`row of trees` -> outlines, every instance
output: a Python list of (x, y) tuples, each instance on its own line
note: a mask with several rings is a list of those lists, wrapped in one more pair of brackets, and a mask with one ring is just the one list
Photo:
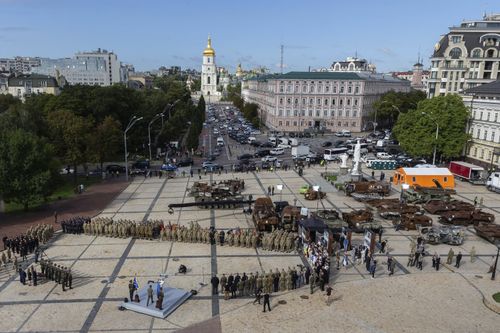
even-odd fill
[[(132, 116), (144, 117), (129, 133), (128, 142), (129, 152), (136, 156), (148, 156), (148, 123), (155, 115), (164, 112), (166, 120), (162, 128), (157, 121), (151, 132), (160, 134), (154, 135), (156, 146), (162, 147), (171, 140), (180, 140), (192, 124), (199, 122), (197, 108), (192, 103), (189, 92), (183, 83), (171, 78), (161, 78), (155, 82), (157, 89), (142, 91), (133, 90), (120, 85), (108, 87), (90, 86), (72, 86), (65, 88), (60, 95), (35, 95), (26, 99), (24, 103), (9, 95), (0, 95), (0, 196), (7, 202), (12, 201), (20, 203), (26, 208), (33, 202), (47, 198), (57, 185), (61, 166), (71, 165), (75, 172), (75, 185), (77, 168), (82, 165), (86, 168), (89, 163), (103, 164), (108, 161), (122, 160), (123, 152), (123, 131)], [(174, 109), (168, 106), (175, 103)]]

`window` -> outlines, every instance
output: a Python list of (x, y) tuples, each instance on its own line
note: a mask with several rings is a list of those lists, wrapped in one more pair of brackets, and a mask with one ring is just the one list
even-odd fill
[(333, 86), (333, 93), (337, 93), (337, 87), (335, 86)]
[(207, 79), (207, 84), (210, 84), (210, 76), (208, 76)]
[(294, 105), (298, 105), (298, 99), (295, 99), (294, 101)]
[(448, 177), (444, 177), (444, 182), (446, 183), (448, 181)]
[(355, 109), (353, 112), (353, 117), (357, 117), (357, 112)]
[(290, 110), (286, 110), (286, 116), (289, 117), (290, 115)]
[(349, 117), (350, 115), (350, 111), (348, 110), (347, 109), (345, 115), (346, 113), (346, 117)]
[(495, 132), (492, 132), (491, 135), (491, 141), (494, 142), (495, 142)]
[(279, 104), (282, 105), (283, 105), (283, 98), (280, 98), (279, 100)]
[(412, 177), (412, 181), (415, 182), (416, 182), (416, 177)]
[(288, 121), (286, 121), (286, 126), (289, 126), (290, 122)]
[(344, 88), (342, 85), (340, 88), (340, 93), (344, 93)]
[(339, 110), (338, 113), (339, 117), (342, 117), (342, 110)]
[(316, 117), (319, 117), (320, 115), (320, 111), (318, 110), (316, 110)]
[(330, 88), (329, 86), (325, 86), (325, 92), (329, 92)]
[(340, 102), (340, 106), (344, 105), (343, 104), (343, 99), (339, 99), (341, 100), (338, 102)]
[(339, 120), (338, 124), (338, 127), (341, 127), (341, 122)]
[(352, 100), (348, 99), (345, 101), (347, 102), (347, 106), (350, 106), (351, 105), (351, 101)]
[(477, 155), (478, 149), (476, 148), (474, 148), (474, 151), (473, 156), (476, 157)]
[(358, 99), (354, 99), (354, 105), (357, 106), (358, 104)]
[(317, 98), (317, 105), (321, 105), (321, 99), (319, 98)]
[(449, 55), (451, 58), (452, 59), (457, 59), (461, 57), (462, 53), (461, 49), (459, 48), (454, 48), (450, 51)]
[(302, 92), (306, 93), (305, 92), (307, 91), (307, 87), (308, 86), (304, 85), (302, 87)]
[(498, 113), (495, 113), (494, 121), (497, 122), (498, 120)]
[(313, 105), (313, 100), (314, 99), (310, 98), (309, 103), (311, 105)]
[(291, 98), (287, 98), (287, 105), (290, 105), (291, 103)]
[(207, 63), (210, 63), (210, 57), (207, 57)]
[(279, 110), (278, 115), (281, 116), (283, 115), (283, 110)]
[(480, 128), (477, 129), (476, 138), (480, 138), (480, 134), (481, 132)]
[(335, 106), (336, 104), (336, 99), (332, 99), (332, 105)]
[(327, 106), (328, 106), (328, 99), (325, 99), (324, 101), (324, 105)]
[(297, 126), (297, 121), (294, 121), (293, 124), (293, 126)]
[(284, 87), (285, 86), (281, 85), (279, 90), (282, 94), (284, 91)]
[(348, 93), (351, 94), (352, 92), (352, 88), (350, 85), (348, 88)]
[(495, 57), (494, 56), (494, 51), (495, 50), (491, 49), (487, 51), (487, 55), (485, 55), (489, 58)]
[(487, 140), (487, 136), (488, 132), (486, 129), (483, 134), (483, 139), (486, 140)]
[(311, 85), (309, 91), (310, 93), (314, 92), (314, 87), (315, 86)]
[(324, 110), (323, 114), (325, 117), (328, 116), (328, 111), (326, 110)]
[(282, 121), (279, 121), (278, 124), (280, 126), (282, 126)]
[(309, 110), (309, 115), (311, 118), (312, 114), (312, 110)]
[(452, 36), (452, 42), (455, 43), (459, 43), (461, 40), (461, 36)]

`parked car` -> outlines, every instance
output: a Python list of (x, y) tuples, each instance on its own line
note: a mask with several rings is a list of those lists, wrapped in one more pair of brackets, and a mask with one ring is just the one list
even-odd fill
[(264, 157), (260, 160), (263, 162), (273, 162), (277, 160), (277, 157), (275, 156), (271, 156), (269, 155)]
[(163, 164), (161, 167), (161, 170), (166, 171), (175, 171), (177, 170), (177, 166), (173, 164), (169, 164), (171, 163), (167, 164)]
[(271, 166), (272, 165), (268, 162), (262, 162), (261, 167), (262, 170), (266, 170), (270, 168)]
[(284, 148), (275, 148), (270, 151), (271, 156), (272, 155), (281, 155), (285, 153)]
[(382, 159), (386, 160), (394, 158), (393, 157), (393, 156), (385, 152), (380, 152), (376, 154), (376, 156), (378, 159)]
[(291, 148), (291, 145), (287, 144), (282, 144), (284, 143), (280, 144), (276, 147), (278, 148), (289, 149)]
[(114, 173), (118, 172), (121, 173), (125, 173), (126, 171), (126, 170), (125, 166), (123, 166), (115, 164), (111, 164), (106, 166), (106, 172), (109, 173)]
[(192, 158), (187, 157), (189, 158), (184, 158), (180, 160), (177, 164), (178, 167), (184, 167), (189, 166), (193, 164), (193, 162)]
[(328, 141), (326, 141), (322, 143), (322, 147), (328, 147), (332, 146), (332, 142)]
[(257, 150), (259, 151), (255, 152), (254, 157), (262, 157), (266, 156), (270, 154), (270, 150), (266, 149), (267, 150)]
[(254, 157), (252, 154), (246, 153), (244, 154), (243, 154), (237, 157), (238, 160), (243, 160), (250, 159)]

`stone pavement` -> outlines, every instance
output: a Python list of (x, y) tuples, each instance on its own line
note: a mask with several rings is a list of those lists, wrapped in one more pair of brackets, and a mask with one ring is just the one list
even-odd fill
[[(310, 294), (306, 288), (271, 296), (273, 312), (264, 314), (251, 298), (240, 298), (227, 301), (211, 295), (210, 274), (254, 272), (293, 267), (304, 262), (297, 254), (234, 247), (199, 244), (59, 234), (44, 252), (55, 262), (72, 268), (74, 272), (74, 288), (63, 293), (61, 287), (50, 281), (43, 282), (38, 287), (22, 286), (10, 271), (0, 270), (0, 318), (9, 318), (8, 322), (2, 321), (0, 332), (150, 332), (173, 331), (185, 328), (185, 332), (235, 332), (259, 332), (263, 331), (290, 332), (318, 329), (325, 331), (398, 332), (494, 332), (500, 316), (483, 305), (483, 298), (500, 289), (499, 280), (491, 281), (487, 273), (495, 247), (468, 230), (466, 240), (460, 248), (464, 256), (460, 270), (445, 266), (437, 273), (430, 266), (430, 258), (426, 258), (423, 272), (406, 266), (410, 240), (416, 236), (416, 231), (395, 231), (388, 222), (383, 221), (389, 250), (399, 263), (395, 276), (388, 278), (383, 263), (385, 259), (381, 253), (375, 280), (371, 279), (362, 265), (337, 270), (332, 266), (332, 280), (336, 291), (333, 304), (325, 307), (321, 294), (317, 293), (307, 300), (299, 297)], [(251, 217), (243, 213), (241, 208), (233, 210), (213, 210), (190, 207), (175, 210), (173, 214), (168, 214), (168, 204), (194, 201), (185, 192), (197, 179), (185, 178), (170, 179), (138, 178), (101, 212), (102, 217), (137, 220), (160, 219), (186, 225), (195, 220), (203, 227), (214, 226), (219, 229), (253, 228)], [(323, 169), (312, 167), (301, 178), (294, 170), (286, 171), (234, 174), (245, 181), (245, 194), (252, 194), (254, 198), (262, 196), (269, 185), (284, 184), (283, 193), (275, 192), (274, 200), (284, 200), (314, 209), (323, 205), (348, 212), (348, 205), (361, 209), (364, 205), (344, 196), (319, 176)], [(166, 283), (175, 287), (199, 292), (164, 320), (117, 309), (124, 297), (128, 297), (128, 281), (136, 276), (141, 286), (163, 273), (168, 275)], [(472, 201), (478, 193), (485, 198), (485, 205), (498, 206), (498, 195), (464, 183), (458, 183), (458, 194)], [(328, 196), (323, 202), (307, 201), (297, 192), (305, 183), (320, 185)], [(450, 247), (440, 245), (427, 248), (430, 253), (436, 251), (444, 258)], [(231, 174), (202, 176), (203, 181), (233, 178)], [(472, 264), (467, 256), (473, 244), (479, 258)], [(179, 276), (176, 271), (181, 263), (188, 267), (187, 275)], [(354, 243), (361, 243), (361, 235), (354, 235)], [(287, 304), (278, 304), (277, 300), (285, 300)]]

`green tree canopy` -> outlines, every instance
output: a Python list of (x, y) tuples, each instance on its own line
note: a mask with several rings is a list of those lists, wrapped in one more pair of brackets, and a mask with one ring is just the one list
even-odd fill
[(0, 113), (6, 112), (10, 107), (12, 105), (21, 104), (21, 101), (10, 94), (0, 94)]
[(95, 129), (89, 137), (90, 141), (87, 148), (91, 160), (100, 164), (101, 170), (103, 167), (103, 163), (107, 161), (111, 161), (117, 157), (122, 150), (122, 145), (123, 143), (121, 126), (120, 122), (116, 120), (111, 116), (107, 116)]
[[(457, 95), (449, 95), (445, 96), (440, 96), (425, 100), (420, 102), (417, 109), (400, 115), (396, 124), (392, 131), (404, 150), (414, 156), (422, 156), (431, 157), (435, 145), (438, 156), (447, 159), (460, 156), (463, 148), (470, 136), (465, 132), (467, 120), (469, 116), (468, 110), (464, 105), (461, 98)], [(436, 128), (439, 127), (439, 133), (437, 141), (435, 138)]]
[(53, 159), (53, 151), (52, 146), (43, 139), (22, 129), (16, 129), (0, 133), (0, 194), (7, 203), (11, 201), (22, 204), (26, 210), (31, 205), (42, 200), (52, 192), (55, 182), (54, 180), (57, 176), (57, 165)]
[[(400, 92), (390, 91), (382, 95), (381, 98), (373, 103), (373, 107), (377, 114), (377, 123), (379, 124), (378, 128), (391, 128), (396, 120), (397, 120), (400, 113), (406, 113), (410, 110), (415, 110), (420, 101), (425, 100), (426, 96), (424, 92), (417, 90), (413, 90), (407, 93), (405, 92)], [(375, 113), (371, 116), (374, 117)]]

